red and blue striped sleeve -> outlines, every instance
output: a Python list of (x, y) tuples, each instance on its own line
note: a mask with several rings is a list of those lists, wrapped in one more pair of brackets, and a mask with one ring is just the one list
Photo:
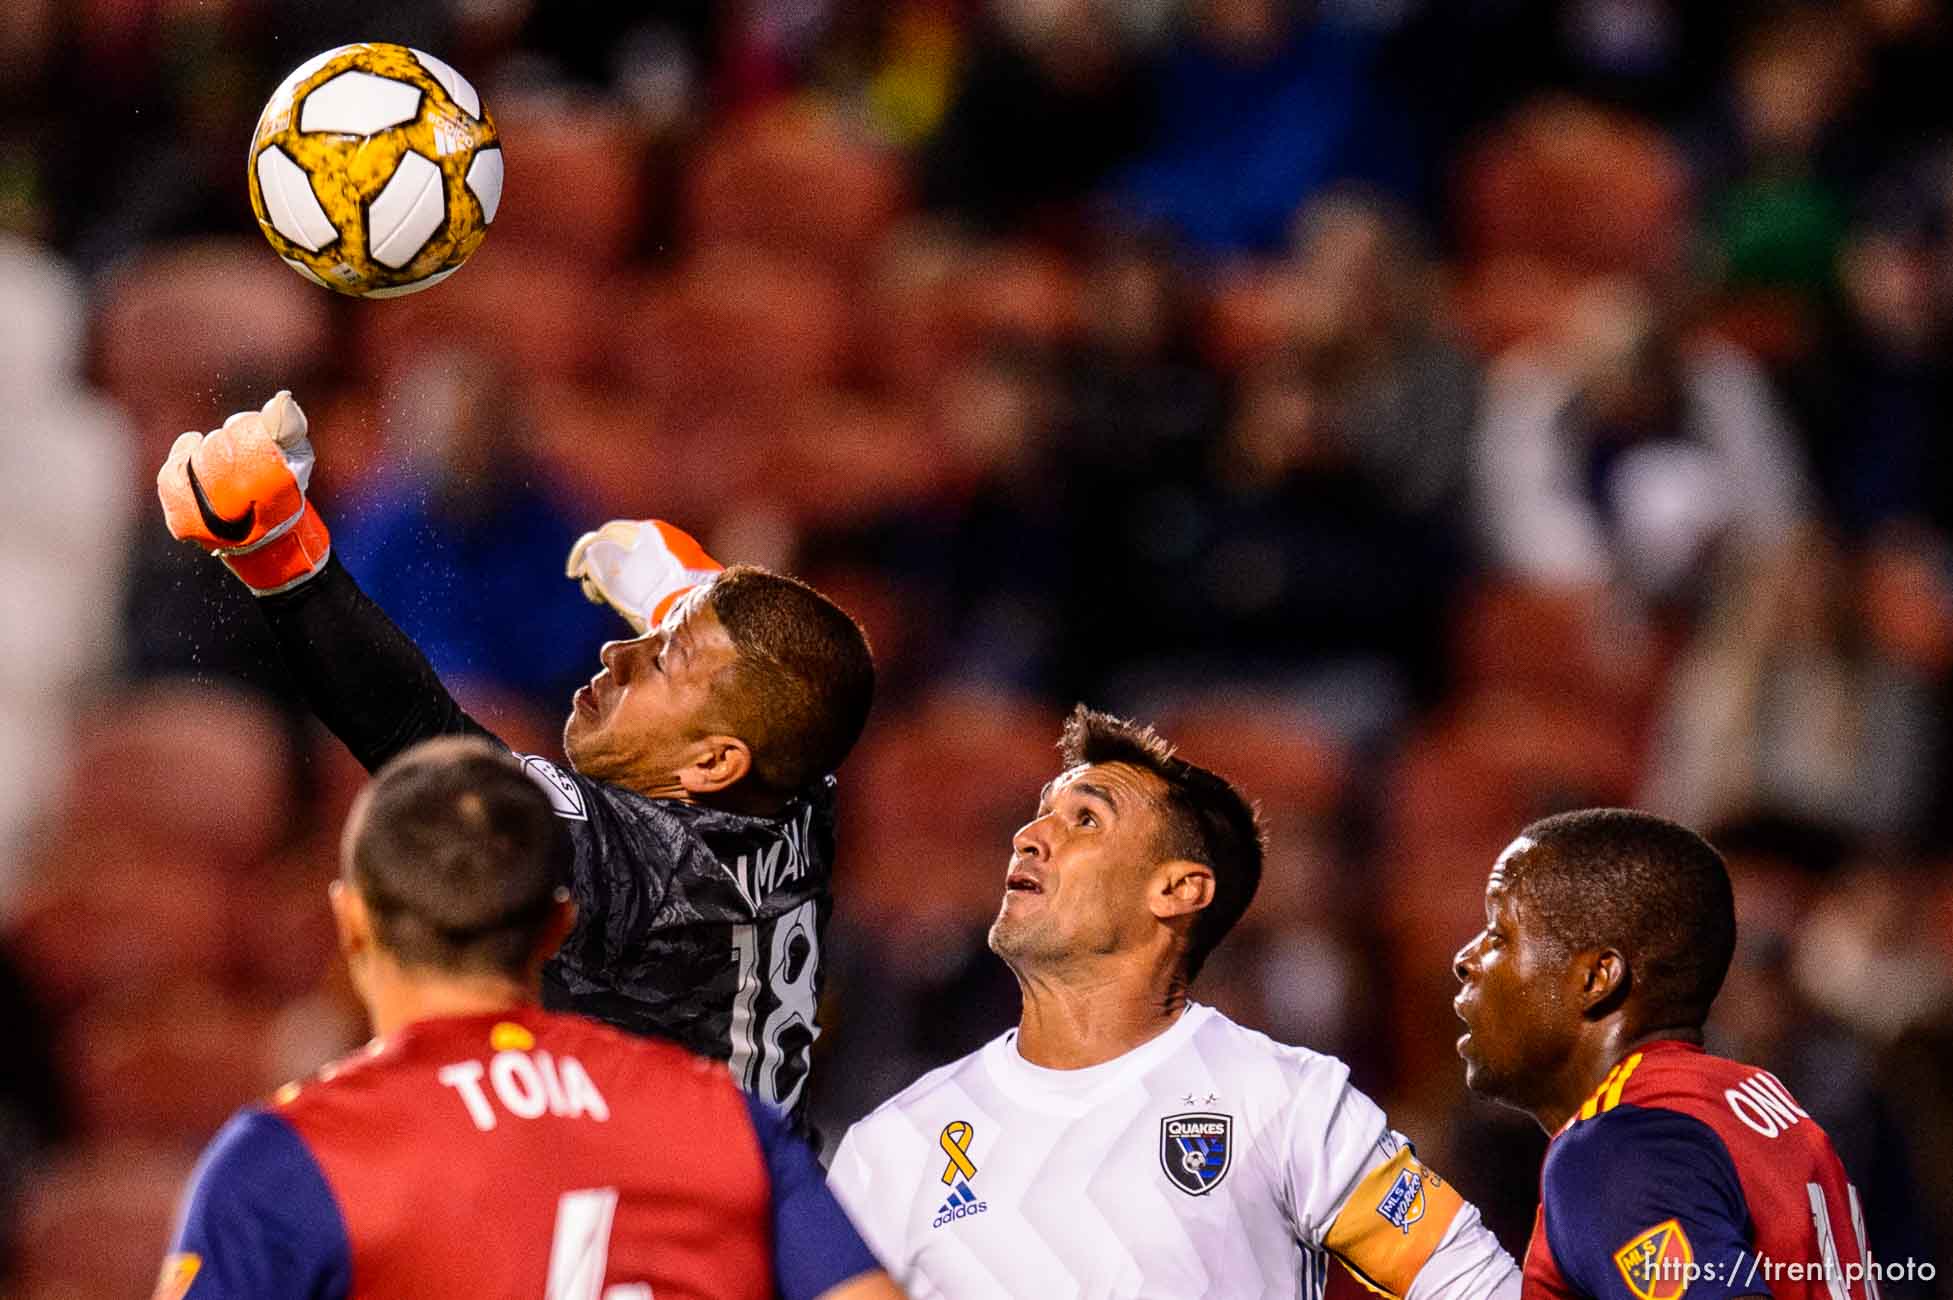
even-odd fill
[(744, 1096), (766, 1163), (769, 1178), (776, 1287), (783, 1300), (811, 1300), (862, 1274), (882, 1268), (828, 1188), (823, 1170), (808, 1145), (789, 1131), (786, 1122), (766, 1104), (748, 1095)]
[(1750, 1265), (1753, 1227), (1734, 1161), (1720, 1136), (1702, 1120), (1675, 1111), (1624, 1104), (1575, 1124), (1552, 1144), (1541, 1175), (1546, 1242), (1561, 1272), (1577, 1290), (1598, 1300), (1676, 1300), (1685, 1290), (1690, 1300), (1718, 1300), (1770, 1292)]
[(306, 1144), (284, 1120), (261, 1110), (246, 1110), (233, 1117), (211, 1142), (194, 1171), (171, 1248), (170, 1268), (187, 1284), (186, 1300), (340, 1300), (351, 1292), (350, 1242), (336, 1199)]

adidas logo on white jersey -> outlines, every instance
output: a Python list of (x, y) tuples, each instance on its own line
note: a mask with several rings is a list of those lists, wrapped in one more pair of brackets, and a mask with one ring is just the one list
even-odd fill
[(939, 1208), (938, 1214), (932, 1222), (932, 1227), (939, 1228), (956, 1220), (986, 1212), (988, 1208), (987, 1202), (979, 1200), (966, 1181), (959, 1181), (948, 1199)]

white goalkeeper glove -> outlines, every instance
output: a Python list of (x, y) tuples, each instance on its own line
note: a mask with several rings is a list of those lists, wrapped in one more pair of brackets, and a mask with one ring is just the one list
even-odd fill
[(725, 567), (709, 556), (692, 536), (662, 520), (613, 520), (579, 538), (569, 554), (565, 575), (580, 582), (583, 593), (592, 603), (608, 604), (624, 617), (640, 636), (663, 619), (668, 610), (688, 590), (720, 573)]

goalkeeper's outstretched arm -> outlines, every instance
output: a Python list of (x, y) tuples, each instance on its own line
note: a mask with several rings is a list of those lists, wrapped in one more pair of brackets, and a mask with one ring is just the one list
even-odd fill
[(421, 652), (332, 557), (327, 528), (306, 495), (314, 459), (304, 415), (286, 391), (278, 393), (260, 411), (236, 414), (215, 432), (182, 434), (158, 475), (158, 488), (171, 534), (217, 555), (255, 594), (313, 711), (370, 771), (420, 740), (447, 734), (491, 735), (458, 706)]
[(454, 701), (421, 651), (363, 591), (335, 557), (330, 557), (313, 577), (259, 603), (280, 644), (284, 660), (305, 693), (312, 710), (370, 772), (421, 740), (442, 735), (475, 735), (496, 739)]

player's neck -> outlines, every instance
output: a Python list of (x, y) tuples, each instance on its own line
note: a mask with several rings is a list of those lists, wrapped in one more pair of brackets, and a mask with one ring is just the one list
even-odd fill
[(445, 977), (429, 978), (397, 969), (371, 978), (362, 990), (375, 1036), (385, 1037), (419, 1021), (489, 1014), (535, 1005), (539, 999), (533, 989), (516, 980), (498, 976)]
[(770, 817), (779, 815), (794, 798), (794, 792), (782, 793), (751, 779), (740, 781), (729, 787), (707, 793), (694, 793), (675, 777), (622, 780), (614, 782), (648, 799), (690, 803), (741, 816)]
[(1599, 1027), (1573, 1051), (1552, 1090), (1550, 1100), (1532, 1112), (1548, 1135), (1557, 1134), (1590, 1097), (1606, 1083), (1610, 1072), (1633, 1052), (1653, 1041), (1678, 1040), (1700, 1044), (1703, 1036), (1698, 1028), (1671, 1026), (1632, 1028), (1616, 1020)]
[(1050, 1069), (1082, 1069), (1119, 1058), (1170, 1029), (1186, 1009), (1185, 985), (1165, 979), (1135, 980), (1129, 972), (1106, 971), (1086, 972), (1068, 971), (1056, 979), (1033, 972), (1016, 972), (1023, 995), (1017, 1043), (1018, 1054), (1031, 1064)]
[(691, 797), (691, 801), (710, 808), (739, 815), (755, 817), (774, 817), (779, 815), (792, 800), (792, 794), (783, 794), (749, 780), (740, 782), (729, 788), (709, 794)]

